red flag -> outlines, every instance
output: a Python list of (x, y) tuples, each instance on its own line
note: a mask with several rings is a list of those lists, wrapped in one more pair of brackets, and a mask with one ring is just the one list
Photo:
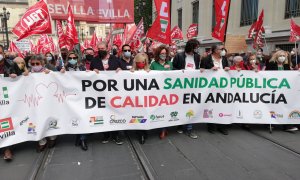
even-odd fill
[(99, 42), (99, 41), (97, 37), (96, 33), (95, 31), (90, 42), (90, 47), (91, 47), (96, 51), (98, 51), (97, 45)]
[(126, 40), (124, 40), (126, 44), (129, 44), (129, 41), (131, 41), (130, 39), (136, 30), (137, 27), (136, 26), (133, 22), (132, 24), (127, 24), (125, 29), (124, 34), (125, 38), (124, 39)]
[(12, 52), (16, 52), (17, 53), (19, 57), (24, 58), (24, 56), (20, 50), (12, 40), (9, 47), (9, 51)]
[(122, 43), (121, 34), (118, 34), (114, 36), (113, 44), (117, 45), (119, 47), (123, 46), (122, 45)]
[(253, 48), (256, 49), (258, 47), (263, 47), (264, 43), (263, 45), (263, 35), (265, 32), (263, 25), (264, 14), (264, 10), (262, 10), (259, 17), (258, 21), (256, 22), (256, 26), (254, 32), (255, 30), (255, 36), (253, 44)]
[(227, 24), (228, 15), (230, 3), (230, 0), (215, 0), (215, 7), (216, 23), (216, 27), (215, 25), (214, 30), (212, 33), (212, 37), (213, 37), (221, 41), (222, 42), (224, 42)]
[(57, 29), (58, 39), (59, 47), (62, 48), (67, 45), (66, 40), (66, 36), (63, 30), (62, 26), (61, 21), (57, 20), (56, 23), (57, 21)]
[(249, 30), (248, 38), (253, 38), (254, 33), (255, 35), (256, 22), (254, 22)]
[(178, 26), (176, 26), (172, 29), (171, 34), (172, 41), (173, 39), (176, 40), (183, 40), (183, 34), (181, 30)]
[(187, 37), (188, 39), (192, 39), (193, 37), (197, 37), (198, 35), (198, 24), (191, 24), (188, 29), (187, 32)]
[(30, 51), (35, 54), (36, 54), (36, 47), (30, 39)]
[(73, 46), (79, 43), (79, 42), (77, 33), (74, 21), (74, 17), (70, 4), (68, 4), (68, 17), (67, 21), (66, 36), (67, 45), (71, 46), (69, 47), (75, 47)]
[(145, 35), (144, 32), (144, 27), (143, 18), (142, 18), (139, 23), (137, 27), (132, 35), (129, 40), (129, 42), (133, 41), (134, 42), (140, 39)]
[(292, 42), (297, 42), (300, 38), (300, 26), (295, 23), (293, 19), (292, 18), (290, 23), (291, 33), (289, 41)]
[(48, 35), (41, 35), (40, 39), (38, 40), (37, 47), (37, 53), (40, 53), (45, 54), (49, 52), (53, 53), (57, 50), (56, 49), (55, 45), (51, 36), (50, 39)]
[(158, 12), (158, 15), (152, 26), (149, 30), (147, 34), (147, 37), (154, 39), (165, 44), (170, 44), (171, 42), (171, 38), (170, 21), (171, 23), (170, 16), (170, 0), (155, 0), (156, 11)]
[(52, 31), (50, 17), (47, 5), (43, 0), (38, 2), (33, 6), (28, 9), (22, 17), (20, 21), (16, 24), (12, 31), (18, 38), (17, 41), (34, 34), (41, 34), (52, 33)]
[(86, 39), (84, 41), (84, 45), (82, 45), (86, 48), (89, 48), (90, 46), (90, 41)]

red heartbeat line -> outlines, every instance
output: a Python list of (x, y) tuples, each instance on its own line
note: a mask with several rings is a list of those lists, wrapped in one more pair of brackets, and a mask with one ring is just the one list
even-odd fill
[(64, 103), (64, 100), (69, 96), (76, 96), (76, 94), (67, 93), (64, 91), (61, 92), (63, 93), (55, 93), (54, 95), (57, 99), (59, 103)]
[(38, 96), (36, 96), (32, 94), (33, 95), (27, 96), (27, 95), (26, 93), (24, 99), (20, 100), (17, 101), (21, 101), (26, 104), (27, 104), (30, 108), (32, 104), (34, 107), (35, 107), (39, 105), (39, 101), (44, 97)]

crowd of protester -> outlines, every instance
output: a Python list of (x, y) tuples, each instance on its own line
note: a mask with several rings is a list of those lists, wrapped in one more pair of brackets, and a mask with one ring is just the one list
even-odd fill
[[(203, 74), (206, 68), (215, 71), (221, 70), (230, 71), (234, 71), (247, 70), (256, 72), (274, 70), (278, 71), (295, 70), (299, 70), (300, 58), (298, 54), (298, 50), (294, 49), (290, 52), (277, 49), (270, 54), (265, 54), (261, 48), (255, 52), (251, 52), (235, 54), (228, 54), (224, 46), (220, 44), (213, 45), (210, 49), (200, 54), (200, 42), (194, 39), (190, 39), (186, 44), (184, 48), (176, 49), (171, 49), (167, 46), (163, 45), (151, 50), (147, 49), (146, 52), (138, 52), (131, 49), (130, 45), (126, 44), (121, 47), (115, 45), (109, 50), (107, 44), (102, 42), (97, 45), (97, 52), (92, 48), (85, 49), (82, 56), (74, 51), (69, 51), (65, 48), (60, 50), (60, 55), (56, 55), (51, 52), (44, 54), (27, 54), (25, 58), (18, 57), (17, 53), (13, 52), (4, 51), (3, 46), (0, 46), (0, 73), (6, 77), (15, 78), (18, 76), (30, 76), (31, 73), (43, 73), (48, 74), (52, 72), (68, 73), (68, 71), (93, 71), (97, 73), (101, 71), (130, 71), (133, 73), (136, 71), (143, 71), (147, 72), (152, 71), (189, 70), (198, 70)], [(103, 135), (102, 143), (107, 143), (112, 139), (118, 146), (123, 144), (120, 130), (112, 132), (104, 132)], [(41, 152), (48, 148), (55, 147), (57, 136), (51, 136), (40, 140), (37, 144), (37, 151)], [(177, 133), (184, 133), (189, 137), (195, 139), (199, 138), (193, 130), (192, 124), (182, 125), (177, 127)], [(219, 132), (228, 136), (228, 125), (216, 124), (208, 124), (207, 127), (208, 132), (213, 133)], [(81, 147), (84, 151), (88, 150), (88, 134), (76, 135), (75, 145)], [(139, 129), (136, 133), (140, 143), (144, 144), (147, 138), (147, 131)], [(12, 147), (7, 147), (3, 149), (4, 153), (4, 160), (13, 160)], [(294, 132), (298, 130), (297, 126), (293, 125), (283, 125), (282, 129), (288, 132)], [(168, 134), (168, 128), (160, 128), (159, 139), (164, 139)], [(249, 128), (249, 125), (243, 126)]]

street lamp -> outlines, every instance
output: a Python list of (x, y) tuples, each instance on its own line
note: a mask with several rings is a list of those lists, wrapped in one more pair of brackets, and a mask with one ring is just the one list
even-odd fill
[(82, 42), (84, 42), (84, 31), (82, 27), (81, 30)]
[(4, 23), (5, 32), (6, 34), (6, 38), (7, 48), (9, 47), (9, 43), (8, 32), (8, 28), (7, 21), (9, 20), (10, 16), (10, 12), (5, 10), (7, 9), (4, 7), (3, 6), (3, 11), (4, 12), (0, 13), (0, 17)]

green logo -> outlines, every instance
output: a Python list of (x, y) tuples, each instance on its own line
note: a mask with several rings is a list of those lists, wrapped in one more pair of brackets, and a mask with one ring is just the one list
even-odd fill
[(156, 119), (156, 116), (155, 115), (151, 115), (150, 118), (152, 121)]

